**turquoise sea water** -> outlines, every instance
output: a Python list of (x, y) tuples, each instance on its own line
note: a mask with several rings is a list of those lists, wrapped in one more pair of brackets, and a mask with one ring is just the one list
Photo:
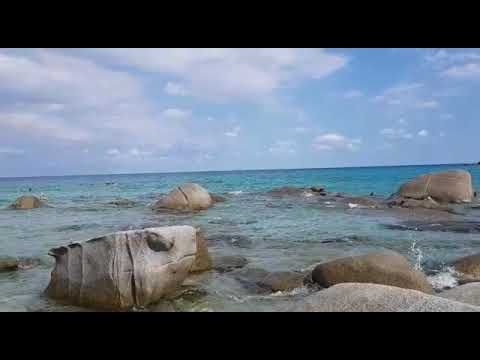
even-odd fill
[[(182, 224), (200, 226), (210, 235), (243, 236), (244, 241), (238, 244), (220, 241), (209, 243), (211, 255), (242, 255), (249, 260), (248, 267), (265, 269), (269, 271), (306, 269), (319, 262), (343, 256), (386, 248), (401, 252), (425, 270), (440, 270), (445, 263), (454, 258), (480, 251), (480, 234), (422, 231), (404, 231), (387, 229), (383, 225), (401, 221), (396, 214), (381, 211), (329, 207), (313, 199), (284, 198), (274, 199), (266, 191), (283, 186), (303, 186), (324, 185), (327, 190), (365, 196), (371, 193), (385, 197), (396, 191), (402, 183), (420, 174), (453, 169), (464, 169), (472, 174), (475, 189), (479, 189), (480, 167), (469, 165), (419, 166), (249, 171), (48, 177), (34, 178), (0, 178), (0, 255), (41, 257), (42, 264), (32, 269), (0, 274), (0, 311), (63, 311), (80, 309), (61, 305), (44, 297), (42, 293), (48, 283), (53, 261), (47, 255), (49, 249), (73, 241), (83, 240), (115, 231), (136, 228)], [(194, 300), (181, 299), (177, 305), (179, 309), (189, 311), (269, 311), (281, 306), (295, 294), (276, 294), (269, 296), (251, 294), (230, 275), (211, 272), (198, 276), (197, 281), (204, 291), (204, 296)], [(153, 212), (148, 206), (175, 186), (185, 182), (196, 182), (213, 192), (226, 196), (226, 202), (217, 204), (209, 210), (189, 215), (159, 214)], [(25, 211), (13, 211), (5, 208), (19, 196), (30, 191), (35, 195), (46, 194), (49, 207)], [(119, 208), (107, 203), (118, 197), (136, 201), (135, 207)], [(469, 219), (479, 220), (474, 212), (469, 215)]]

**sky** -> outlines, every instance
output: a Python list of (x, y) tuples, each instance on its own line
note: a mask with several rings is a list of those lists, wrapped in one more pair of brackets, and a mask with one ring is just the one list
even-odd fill
[(201, 49), (10, 49), (0, 49), (0, 177), (219, 170), (334, 167), (478, 162), (480, 158), (478, 151), (480, 83), (480, 49), (272, 49)]

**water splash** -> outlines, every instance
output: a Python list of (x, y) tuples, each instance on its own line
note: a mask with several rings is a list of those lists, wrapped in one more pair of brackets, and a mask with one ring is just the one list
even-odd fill
[(418, 247), (417, 246), (417, 239), (413, 239), (412, 244), (410, 250), (416, 259), (415, 264), (415, 266), (414, 266), (416, 270), (421, 271), (423, 270), (422, 267), (423, 254), (422, 250)]

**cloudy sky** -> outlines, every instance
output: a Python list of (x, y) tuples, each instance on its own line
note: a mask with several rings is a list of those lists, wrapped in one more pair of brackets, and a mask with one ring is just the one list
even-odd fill
[(479, 161), (478, 143), (480, 106), (480, 50), (473, 49), (0, 49), (0, 176), (17, 176), (248, 169), (324, 167), (466, 162)]

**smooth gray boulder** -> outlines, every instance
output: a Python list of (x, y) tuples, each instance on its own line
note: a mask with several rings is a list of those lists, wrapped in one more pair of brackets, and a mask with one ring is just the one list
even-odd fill
[(438, 296), (448, 299), (477, 306), (480, 306), (480, 282), (474, 282), (463, 285), (441, 292)]
[(424, 274), (414, 269), (405, 257), (393, 251), (383, 251), (357, 256), (343, 258), (317, 265), (312, 272), (312, 280), (322, 287), (329, 287), (339, 283), (372, 283), (388, 285), (409, 289), (413, 289), (429, 293), (433, 293), (433, 288)]
[(156, 210), (167, 209), (174, 210), (191, 211), (207, 209), (213, 205), (213, 201), (208, 191), (199, 185), (194, 183), (187, 183), (179, 186), (173, 190), (164, 197), (155, 203), (152, 207)]
[(46, 293), (50, 297), (68, 302), (74, 305), (107, 309), (126, 309), (142, 307), (156, 302), (182, 284), (191, 269), (197, 250), (196, 229), (190, 226), (172, 226), (119, 232), (86, 241), (52, 249), (49, 253), (56, 261)]
[(423, 293), (419, 291), (391, 286), (375, 284), (357, 283), (343, 283), (321, 291), (309, 296), (298, 302), (284, 309), (284, 311), (293, 312), (480, 312), (480, 307), (475, 306)]
[(410, 206), (427, 206), (434, 209), (437, 205), (452, 203), (458, 203), (471, 202), (473, 198), (473, 189), (471, 176), (469, 172), (461, 170), (449, 171), (422, 175), (402, 185), (395, 196), (401, 199), (409, 199), (418, 200), (418, 202), (410, 201), (406, 203)]
[(29, 195), (25, 195), (16, 199), (16, 201), (12, 204), (10, 206), (11, 209), (21, 210), (25, 210), (37, 208), (42, 207), (44, 204), (40, 199), (34, 196)]

